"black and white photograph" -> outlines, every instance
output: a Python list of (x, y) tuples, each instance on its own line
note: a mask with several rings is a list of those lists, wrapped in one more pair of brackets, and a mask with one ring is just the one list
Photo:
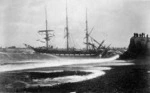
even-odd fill
[(150, 0), (0, 0), (0, 93), (150, 93)]

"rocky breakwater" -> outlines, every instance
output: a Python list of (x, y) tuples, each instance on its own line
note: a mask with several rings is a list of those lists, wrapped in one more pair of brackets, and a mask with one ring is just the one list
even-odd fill
[(139, 57), (141, 57), (150, 56), (150, 39), (148, 35), (145, 35), (143, 32), (142, 34), (134, 33), (134, 35), (135, 36), (131, 37), (129, 45), (127, 51), (125, 52), (121, 55), (120, 54), (120, 59), (135, 59)]

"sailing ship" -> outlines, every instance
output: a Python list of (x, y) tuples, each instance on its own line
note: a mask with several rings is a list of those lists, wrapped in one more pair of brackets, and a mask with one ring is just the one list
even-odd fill
[[(26, 44), (24, 45), (27, 46), (27, 47), (32, 49), (37, 53), (45, 53), (57, 55), (66, 55), (81, 56), (98, 56), (102, 57), (106, 55), (107, 52), (110, 45), (106, 48), (107, 47), (103, 46), (104, 41), (105, 42), (104, 40), (100, 43), (92, 37), (90, 35), (91, 31), (89, 34), (88, 27), (87, 8), (86, 11), (86, 35), (85, 33), (86, 42), (84, 44), (86, 45), (86, 49), (79, 49), (81, 50), (74, 48), (70, 48), (69, 45), (69, 34), (68, 19), (68, 15), (67, 2), (66, 5), (66, 28), (65, 26), (66, 34), (66, 49), (62, 49), (54, 48), (51, 46), (49, 46), (49, 44), (50, 38), (54, 36), (51, 32), (54, 30), (48, 30), (47, 25), (48, 24), (47, 17), (47, 12), (45, 8), (45, 17), (46, 29), (44, 30), (40, 30), (39, 33), (45, 33), (45, 39), (44, 37), (46, 44), (46, 46), (44, 47), (38, 47), (36, 48)], [(96, 47), (97, 46), (93, 43), (89, 42), (89, 38), (91, 38), (91, 40), (92, 40), (99, 45)]]

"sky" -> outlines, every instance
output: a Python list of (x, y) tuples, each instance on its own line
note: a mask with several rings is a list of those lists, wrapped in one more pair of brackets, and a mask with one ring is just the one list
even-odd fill
[[(94, 28), (91, 34), (91, 36), (97, 40), (98, 42), (102, 42), (102, 40), (105, 40), (105, 46), (111, 44), (112, 47), (128, 47), (130, 39), (133, 35), (133, 33), (141, 33), (143, 32), (150, 35), (150, 0), (67, 0), (68, 10), (69, 29), (70, 35), (70, 47), (75, 46), (73, 47), (80, 48), (84, 48), (85, 46), (83, 42), (85, 42), (85, 31), (86, 9), (87, 7), (88, 25), (89, 33), (93, 27)], [(43, 46), (46, 44), (36, 41), (39, 39), (44, 42), (44, 35), (37, 34), (39, 30), (45, 30), (45, 6), (47, 10), (48, 29), (53, 30), (55, 35), (49, 43), (55, 47), (62, 48), (66, 48), (66, 40), (64, 37), (65, 33), (64, 28), (65, 30), (66, 21), (65, 16), (66, 18), (66, 0), (0, 0), (0, 46), (5, 47), (11, 46), (24, 47), (24, 43), (37, 47), (38, 46)]]

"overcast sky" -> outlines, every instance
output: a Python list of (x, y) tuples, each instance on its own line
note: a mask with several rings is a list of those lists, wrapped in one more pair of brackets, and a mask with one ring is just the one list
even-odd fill
[[(94, 27), (94, 31), (90, 35), (100, 42), (105, 39), (105, 44), (107, 45), (111, 44), (111, 46), (120, 47), (128, 47), (130, 37), (132, 36), (134, 32), (140, 33), (144, 32), (150, 35), (150, 0), (68, 0), (68, 8), (69, 24), (69, 28), (71, 39), (70, 38), (71, 44), (78, 48), (82, 48), (86, 46), (82, 43), (85, 42), (85, 11), (87, 6), (88, 12), (88, 19), (89, 31)], [(65, 22), (65, 12), (66, 0), (0, 0), (0, 46), (6, 47), (7, 46), (11, 46), (24, 47), (23, 43), (29, 44), (33, 46), (41, 46), (46, 44), (37, 41), (38, 39), (42, 40), (43, 37), (37, 33), (39, 29), (40, 30), (45, 29), (45, 6), (47, 7), (48, 21), (48, 29), (54, 30), (55, 37), (51, 40), (51, 44), (55, 47), (65, 47), (66, 43), (64, 38), (65, 32), (64, 34)]]

